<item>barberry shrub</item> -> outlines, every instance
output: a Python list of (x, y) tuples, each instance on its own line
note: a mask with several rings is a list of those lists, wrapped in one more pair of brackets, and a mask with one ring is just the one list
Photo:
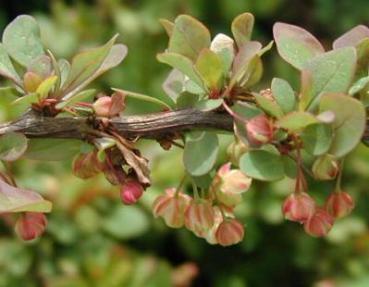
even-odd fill
[[(318, 237), (326, 235), (334, 225), (334, 221), (349, 214), (356, 205), (350, 195), (343, 191), (341, 180), (344, 166), (344, 159), (365, 137), (366, 122), (369, 88), (369, 28), (361, 25), (354, 28), (334, 41), (332, 50), (328, 50), (311, 34), (302, 28), (284, 23), (276, 23), (273, 28), (274, 40), (265, 46), (252, 39), (254, 17), (247, 12), (235, 18), (231, 25), (232, 37), (222, 34), (212, 35), (202, 23), (188, 15), (180, 15), (174, 21), (160, 20), (169, 38), (167, 50), (157, 55), (158, 61), (173, 68), (162, 86), (170, 101), (164, 102), (154, 97), (116, 88), (107, 93), (87, 88), (99, 76), (120, 64), (128, 53), (125, 45), (116, 43), (119, 36), (114, 36), (105, 45), (79, 53), (72, 60), (58, 59), (42, 44), (39, 26), (32, 17), (24, 15), (17, 17), (4, 30), (0, 47), (0, 74), (11, 85), (7, 87), (19, 96), (11, 104), (18, 112), (20, 117), (0, 127), (0, 157), (5, 167), (0, 176), (0, 213), (17, 213), (15, 230), (22, 239), (31, 240), (41, 235), (46, 228), (47, 220), (44, 214), (51, 211), (52, 203), (35, 192), (17, 187), (15, 178), (7, 163), (23, 158), (51, 159), (64, 157), (53, 145), (34, 140), (35, 137), (80, 139), (84, 143), (73, 161), (72, 172), (78, 177), (86, 179), (102, 173), (111, 184), (116, 186), (123, 204), (135, 204), (151, 184), (148, 160), (142, 156), (136, 145), (140, 138), (148, 137), (158, 141), (165, 151), (173, 146), (183, 147), (183, 163), (185, 175), (176, 187), (169, 187), (155, 200), (152, 208), (154, 216), (162, 218), (169, 227), (186, 228), (209, 243), (227, 246), (240, 242), (247, 233), (244, 224), (235, 217), (234, 209), (243, 201), (242, 195), (248, 191), (253, 181), (277, 181), (289, 176), (295, 181), (295, 187), (280, 208), (286, 219), (302, 224), (309, 235)], [(263, 55), (275, 47), (281, 57), (295, 68), (301, 79), (299, 91), (294, 91), (287, 79), (273, 78), (269, 86), (259, 91), (256, 87), (263, 75)], [(139, 117), (125, 115), (127, 96), (162, 106), (163, 111), (155, 115), (140, 116), (148, 122), (154, 118), (163, 117), (163, 130), (157, 125), (143, 131)], [(318, 204), (311, 194), (308, 184), (310, 180), (335, 182), (324, 204)], [(228, 161), (216, 167), (219, 148), (218, 133), (233, 132), (235, 141), (228, 148)], [(183, 117), (183, 111), (208, 119), (206, 123), (199, 123), (189, 117)], [(56, 124), (64, 126), (62, 134)], [(186, 186), (193, 187), (189, 194)]]

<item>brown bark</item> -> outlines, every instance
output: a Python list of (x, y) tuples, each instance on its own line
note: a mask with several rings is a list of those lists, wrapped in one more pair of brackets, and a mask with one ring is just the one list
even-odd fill
[[(233, 127), (233, 120), (228, 114), (215, 112), (205, 112), (193, 109), (185, 109), (176, 111), (130, 116), (123, 116), (119, 118), (114, 118), (109, 120), (111, 126), (123, 137), (132, 139), (137, 137), (142, 138), (161, 139), (174, 134), (197, 129), (211, 129), (227, 131), (232, 131)], [(28, 112), (18, 120), (0, 125), (0, 135), (11, 131), (16, 132), (20, 132), (31, 138), (56, 138), (83, 139), (90, 135), (99, 123), (99, 119), (95, 119), (80, 117), (45, 117), (33, 112)]]

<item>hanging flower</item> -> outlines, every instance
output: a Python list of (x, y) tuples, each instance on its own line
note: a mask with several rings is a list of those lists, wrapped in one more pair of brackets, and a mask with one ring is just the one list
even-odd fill
[(47, 220), (45, 215), (43, 213), (35, 212), (26, 212), (23, 214), (21, 214), (17, 221), (15, 226), (15, 230), (19, 237), (26, 241), (35, 239), (36, 238), (42, 235), (42, 234), (45, 230), (47, 224)]
[(211, 185), (210, 189), (216, 199), (221, 203), (227, 206), (233, 206), (241, 202), (242, 199), (241, 194), (249, 189), (252, 183), (252, 179), (244, 174), (243, 172), (237, 169), (231, 169), (231, 163), (226, 163), (219, 169)]
[(184, 222), (184, 214), (190, 203), (191, 199), (189, 196), (181, 192), (176, 192), (176, 188), (166, 189), (166, 194), (160, 196), (154, 201), (153, 206), (153, 213), (155, 217), (162, 217), (167, 225), (174, 228), (179, 228), (183, 226)]
[(331, 193), (327, 200), (325, 205), (327, 212), (331, 215), (336, 218), (340, 218), (350, 214), (353, 209), (355, 205), (353, 199), (348, 193), (340, 191), (339, 192), (335, 192)]
[(287, 220), (303, 223), (310, 217), (311, 217), (315, 210), (315, 202), (312, 197), (310, 197), (307, 193), (303, 192), (295, 192), (287, 197), (283, 204), (282, 209), (284, 216)]
[(200, 237), (204, 237), (214, 224), (215, 220), (215, 212), (211, 202), (201, 199), (199, 200), (192, 200), (185, 212), (185, 224), (186, 228), (190, 230)]
[(228, 246), (236, 244), (243, 240), (244, 234), (244, 226), (237, 220), (232, 218), (232, 219), (227, 218), (222, 221), (216, 231), (215, 236), (217, 243), (223, 246)]
[(334, 219), (326, 210), (319, 208), (314, 213), (304, 224), (304, 228), (305, 232), (312, 236), (317, 237), (321, 237), (327, 235), (333, 226), (334, 222)]

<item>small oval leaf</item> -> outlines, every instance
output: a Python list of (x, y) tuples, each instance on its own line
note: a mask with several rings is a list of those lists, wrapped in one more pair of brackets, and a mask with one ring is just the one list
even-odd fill
[(207, 132), (202, 132), (199, 136), (195, 137), (187, 137), (183, 155), (183, 159), (186, 170), (193, 176), (200, 176), (204, 175), (210, 171), (213, 167), (216, 161), (219, 149), (219, 143), (217, 135), (213, 133)]
[(243, 172), (249, 176), (256, 179), (264, 181), (273, 181), (278, 180), (283, 178), (285, 174), (284, 171), (284, 164), (281, 156), (278, 154), (264, 150), (252, 150), (243, 155), (240, 159), (240, 167)]

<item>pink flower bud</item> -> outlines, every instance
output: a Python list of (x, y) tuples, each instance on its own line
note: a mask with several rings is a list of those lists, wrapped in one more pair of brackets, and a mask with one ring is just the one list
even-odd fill
[(258, 146), (265, 144), (269, 142), (273, 139), (274, 129), (273, 123), (272, 122), (267, 116), (263, 115), (259, 115), (257, 116), (252, 118), (247, 122), (246, 126), (247, 134), (247, 138), (251, 145)]
[(327, 235), (333, 226), (334, 222), (334, 218), (326, 211), (324, 209), (318, 208), (314, 213), (304, 224), (304, 228), (305, 232), (312, 236), (317, 237), (321, 237)]
[(184, 216), (185, 212), (189, 205), (191, 198), (187, 195), (181, 192), (176, 194), (175, 188), (166, 189), (166, 194), (160, 196), (154, 201), (153, 206), (153, 213), (155, 217), (162, 217), (167, 225), (174, 228), (179, 228), (183, 226), (184, 222)]
[(128, 181), (124, 183), (121, 187), (120, 196), (123, 203), (127, 205), (131, 205), (136, 203), (143, 194), (144, 190), (142, 186), (138, 181), (134, 180), (128, 180)]
[(235, 169), (231, 170), (231, 163), (226, 163), (219, 169), (212, 183), (210, 188), (211, 192), (215, 194), (215, 198), (221, 203), (227, 206), (233, 206), (239, 203), (242, 199), (241, 194), (249, 189), (253, 180), (240, 171), (241, 170)]
[(330, 180), (334, 179), (337, 175), (339, 171), (339, 166), (338, 161), (331, 155), (327, 154), (317, 158), (313, 165), (312, 170), (314, 177), (318, 180)]
[(80, 178), (85, 179), (90, 178), (98, 174), (102, 169), (102, 165), (98, 160), (96, 151), (91, 152), (77, 155), (74, 159), (72, 166), (72, 171), (74, 175)]
[(23, 214), (18, 218), (18, 219), (15, 226), (15, 230), (19, 237), (26, 241), (31, 240), (32, 240), (38, 237), (43, 233), (45, 229), (47, 224), (47, 220), (45, 215), (43, 213), (33, 212), (27, 212)]
[(331, 215), (336, 218), (340, 218), (350, 214), (353, 209), (355, 205), (353, 199), (348, 193), (340, 191), (342, 192), (335, 192), (331, 193), (327, 200), (325, 205), (327, 212)]
[(98, 98), (93, 104), (93, 108), (97, 116), (105, 117), (109, 117), (110, 115), (110, 109), (112, 102), (112, 101), (111, 97), (107, 96), (105, 96)]
[(306, 193), (302, 192), (297, 192), (299, 193), (294, 193), (288, 196), (284, 202), (282, 207), (282, 211), (286, 219), (293, 221), (302, 223), (306, 221), (315, 211), (315, 203), (313, 199)]
[(243, 226), (238, 220), (234, 219), (226, 219), (222, 222), (221, 222), (215, 234), (216, 239), (218, 243), (219, 244), (223, 246), (228, 246), (239, 243), (243, 239), (244, 235), (244, 228)]
[(116, 116), (125, 109), (125, 97), (123, 93), (117, 92), (110, 97), (108, 96), (103, 96), (97, 99), (93, 104), (93, 108), (97, 116), (104, 117), (112, 117)]
[(214, 224), (215, 218), (215, 212), (211, 202), (203, 200), (200, 201), (192, 200), (185, 212), (185, 224), (186, 228), (194, 232), (198, 237), (204, 237)]

